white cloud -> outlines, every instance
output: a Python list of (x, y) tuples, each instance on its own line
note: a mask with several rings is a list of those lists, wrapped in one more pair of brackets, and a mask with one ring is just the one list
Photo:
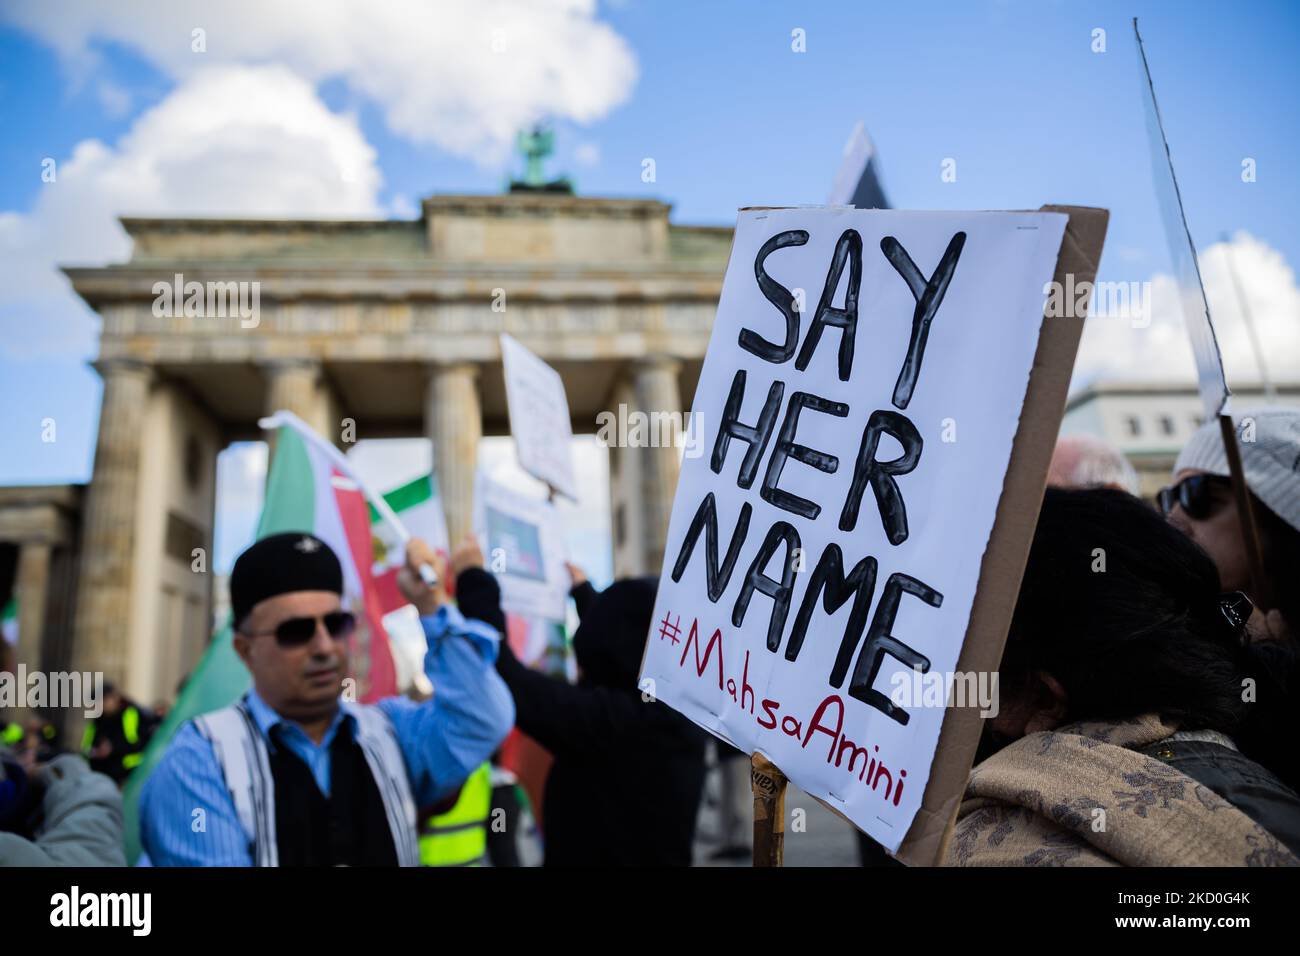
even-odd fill
[[(1294, 272), (1279, 251), (1241, 230), (1227, 243), (1216, 243), (1199, 253), (1200, 268), (1230, 387), (1259, 383), (1260, 374), (1229, 267), (1234, 268), (1251, 314), (1270, 377), (1276, 382), (1300, 380), (1300, 292)], [(1149, 316), (1088, 319), (1076, 365), (1076, 385), (1097, 378), (1141, 381), (1156, 380), (1192, 384), (1196, 381), (1191, 349), (1177, 302), (1177, 284), (1171, 275), (1161, 273), (1150, 277)]]
[(126, 116), (131, 112), (132, 98), (130, 92), (120, 85), (108, 79), (102, 79), (96, 84), (95, 94), (106, 114), (110, 117), (116, 119)]
[[(213, 68), (196, 73), (155, 106), (141, 115), (113, 147), (91, 138), (77, 144), (68, 158), (56, 157), (55, 181), (44, 183), (30, 213), (0, 212), (0, 351), (19, 359), (41, 354), (90, 355), (95, 343), (94, 317), (69, 288), (56, 266), (124, 261), (130, 254), (130, 241), (116, 220), (120, 215), (229, 215), (321, 217), (378, 215), (381, 211), (376, 197), (381, 184), (375, 152), (362, 135), (354, 118), (333, 113), (322, 103), (309, 83), (281, 66)], [(39, 178), (42, 168), (34, 165), (29, 174)]]
[[(627, 43), (608, 25), (596, 20), (596, 0), (385, 0), (366, 3), (347, 0), (224, 0), (220, 5), (187, 0), (142, 0), (128, 4), (86, 3), (82, 0), (45, 0), (40, 4), (9, 5), (3, 15), (57, 48), (73, 75), (84, 75), (99, 56), (96, 45), (108, 41), (131, 48), (168, 75), (180, 79), (219, 63), (281, 63), (315, 83), (338, 77), (380, 106), (390, 128), (401, 136), (486, 163), (501, 162), (518, 130), (546, 117), (586, 124), (601, 118), (628, 98), (637, 76), (636, 60)], [(205, 30), (205, 53), (192, 51), (191, 36), (196, 27)]]

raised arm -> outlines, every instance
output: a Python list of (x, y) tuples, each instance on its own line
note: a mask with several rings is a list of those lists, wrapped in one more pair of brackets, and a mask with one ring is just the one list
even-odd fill
[[(494, 668), (500, 638), (494, 629), (483, 622), (467, 620), (447, 599), (443, 584), (448, 568), (420, 541), (413, 539), (407, 546), (407, 568), (400, 579), (403, 590), (417, 608), (429, 647), (423, 665), (434, 690), (432, 699), (419, 703), (403, 698), (390, 698), (379, 703), (394, 725), (417, 803), (430, 806), (457, 789), (467, 777), (494, 752), (514, 724), (514, 706), (508, 689)], [(416, 568), (427, 561), (439, 570), (439, 586), (431, 590), (419, 580)]]
[[(518, 660), (503, 638), (495, 665), (515, 701), (517, 727), (556, 754), (601, 754), (620, 744), (615, 732), (639, 718), (638, 707), (643, 706), (636, 694), (611, 688), (575, 686), (527, 667)], [(495, 577), (481, 567), (468, 566), (457, 575), (457, 599), (462, 614), (477, 621), (492, 622), (504, 635), (505, 620), (500, 608), (500, 589)]]

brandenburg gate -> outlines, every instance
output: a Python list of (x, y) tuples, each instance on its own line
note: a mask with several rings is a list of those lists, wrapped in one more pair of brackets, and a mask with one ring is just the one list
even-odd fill
[[(217, 454), (231, 441), (258, 439), (258, 418), (275, 409), (290, 409), (332, 440), (427, 436), (454, 540), (469, 528), (477, 443), (481, 436), (509, 433), (498, 333), (509, 332), (558, 370), (566, 385), (575, 433), (594, 433), (600, 411), (684, 412), (698, 380), (729, 251), (731, 228), (675, 226), (668, 205), (654, 200), (587, 197), (536, 189), (496, 195), (435, 195), (423, 201), (419, 220), (374, 221), (124, 218), (134, 248), (129, 261), (104, 267), (65, 269), (76, 291), (104, 320), (97, 368), (104, 384), (94, 468), (80, 508), (79, 560), (68, 666), (100, 671), (144, 702), (167, 696), (199, 658), (210, 636), (211, 574), (195, 572), (194, 549), (212, 553)], [(664, 446), (611, 449), (611, 502), (616, 574), (653, 573), (660, 569), (680, 450)], [(158, 305), (163, 285), (231, 291), (240, 282), (256, 293), (251, 314)], [(42, 544), (23, 564), (29, 583), (43, 579), (29, 564), (50, 549)], [(23, 593), (23, 606), (47, 605), (48, 595)]]

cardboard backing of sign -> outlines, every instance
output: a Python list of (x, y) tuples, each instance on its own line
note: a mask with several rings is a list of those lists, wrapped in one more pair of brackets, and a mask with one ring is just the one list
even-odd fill
[[(1087, 309), (1082, 316), (1044, 318), (993, 528), (982, 560), (974, 604), (956, 668), (961, 673), (997, 672), (1044, 493), (1048, 470), (1065, 407), (1070, 379)], [(922, 804), (896, 856), (909, 865), (941, 865), (981, 733), (982, 720), (976, 707), (947, 708)], [(1073, 274), (1073, 288), (1095, 281), (1109, 217), (1108, 210), (1085, 207), (1046, 205), (1038, 211), (1064, 213), (1069, 216), (1053, 280), (1066, 288), (1066, 275)]]

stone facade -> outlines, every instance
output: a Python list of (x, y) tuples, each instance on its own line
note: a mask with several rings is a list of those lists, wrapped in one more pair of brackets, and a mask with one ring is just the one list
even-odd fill
[[(18, 593), (18, 638), (15, 661), (52, 671), (68, 670), (72, 655), (72, 611), (76, 590), (82, 488), (74, 485), (0, 487), (0, 606), (8, 602), (10, 586)], [(5, 663), (0, 654), (0, 667)]]
[[(673, 226), (667, 205), (656, 201), (513, 192), (502, 196), (431, 196), (417, 221), (309, 221), (123, 219), (134, 249), (126, 264), (65, 270), (78, 294), (104, 318), (99, 361), (105, 392), (92, 480), (86, 491), (83, 551), (72, 658), (78, 669), (102, 670), (143, 701), (170, 696), (209, 638), (210, 569), (196, 570), (195, 553), (211, 554), (216, 455), (230, 441), (258, 438), (257, 418), (279, 408), (291, 410), (336, 442), (349, 422), (357, 439), (428, 436), (454, 537), (467, 530), (478, 438), (509, 431), (498, 336), (508, 331), (561, 372), (569, 396), (575, 433), (596, 431), (596, 414), (624, 403), (632, 410), (684, 412), (699, 376), (730, 247), (730, 228)], [(676, 448), (613, 449), (611, 490), (616, 574), (658, 572), (679, 462)], [(164, 286), (184, 294), (164, 297)]]
[[(1103, 438), (1123, 452), (1138, 473), (1142, 497), (1149, 499), (1170, 482), (1172, 469), (1179, 452), (1204, 420), (1204, 409), (1195, 385), (1180, 386), (1161, 383), (1102, 381), (1072, 395), (1067, 404), (1060, 434), (1089, 434)], [(1270, 395), (1257, 384), (1243, 384), (1233, 389), (1232, 406), (1234, 412), (1264, 405), (1280, 405), (1300, 408), (1300, 382), (1280, 383)]]

